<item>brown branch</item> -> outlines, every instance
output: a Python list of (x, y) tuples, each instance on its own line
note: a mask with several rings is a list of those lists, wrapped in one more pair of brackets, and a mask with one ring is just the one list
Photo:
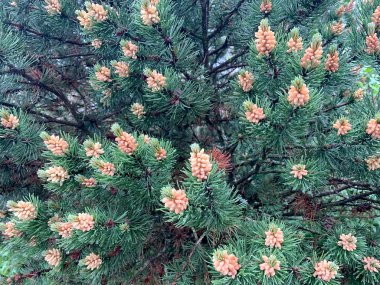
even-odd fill
[(176, 285), (177, 280), (182, 276), (186, 268), (190, 262), (192, 257), (195, 252), (196, 249), (200, 244), (206, 235), (207, 233), (207, 231), (205, 231), (202, 235), (197, 241), (193, 247), (186, 260), (183, 264), (180, 271), (176, 273), (176, 274), (171, 283), (171, 285)]
[(233, 16), (235, 15), (246, 0), (240, 0), (237, 4), (234, 9), (229, 12), (224, 19), (222, 19), (220, 23), (216, 28), (208, 37), (208, 39), (210, 39), (214, 37), (221, 31), (226, 27), (232, 17)]

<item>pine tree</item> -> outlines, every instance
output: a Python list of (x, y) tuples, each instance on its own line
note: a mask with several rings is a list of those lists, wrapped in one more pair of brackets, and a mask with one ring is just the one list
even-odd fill
[(0, 135), (1, 243), (0, 247), (2, 266), (0, 279), (3, 284), (185, 284), (277, 285), (380, 284), (379, 222), (380, 120), (379, 78), (380, 46), (378, 36), (380, 29), (380, 0), (353, 1), (311, 0), (142, 0), (86, 2), (67, 0), (18, 0), (3, 2), (0, 11), (0, 78), (1, 86)]

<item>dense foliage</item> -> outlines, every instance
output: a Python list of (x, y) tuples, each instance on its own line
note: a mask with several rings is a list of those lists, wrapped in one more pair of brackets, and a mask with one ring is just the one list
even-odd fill
[(380, 53), (380, 0), (353, 1), (311, 0), (142, 0), (85, 2), (69, 0), (6, 0), (0, 6), (0, 118), (0, 170), (1, 208), (0, 281), (5, 284), (249, 284), (272, 285), (380, 284), (380, 224), (378, 218), (380, 207), (380, 116), (379, 75)]

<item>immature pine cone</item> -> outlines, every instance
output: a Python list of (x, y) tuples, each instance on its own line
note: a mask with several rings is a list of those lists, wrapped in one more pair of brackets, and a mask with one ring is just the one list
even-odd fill
[(98, 269), (102, 263), (102, 261), (99, 255), (93, 254), (95, 253), (90, 253), (89, 255), (85, 257), (84, 262), (84, 263), (87, 267), (87, 269), (92, 270)]
[(61, 12), (61, 6), (58, 0), (45, 0), (46, 5), (44, 6), (45, 10), (49, 13), (47, 14), (53, 15), (60, 14)]
[(288, 96), (287, 98), (289, 103), (294, 107), (303, 106), (308, 103), (310, 99), (309, 92), (309, 90), (301, 77), (296, 77), (292, 82), (292, 84), (288, 92)]
[(293, 28), (291, 31), (291, 36), (288, 42), (287, 43), (288, 48), (290, 48), (286, 51), (289, 53), (291, 52), (295, 52), (297, 53), (298, 51), (303, 49), (303, 44), (302, 37), (299, 36), (299, 32), (298, 28)]
[(268, 257), (264, 255), (262, 258), (264, 262), (260, 264), (260, 270), (264, 271), (265, 276), (270, 277), (271, 277), (275, 276), (276, 272), (277, 271), (281, 269), (280, 266), (280, 261), (275, 257), (277, 256), (271, 255)]
[(276, 44), (275, 34), (272, 32), (269, 26), (267, 18), (261, 21), (261, 22), (257, 32), (255, 33), (256, 41), (255, 39), (256, 44), (256, 48), (260, 56), (261, 55), (266, 55), (268, 56), (271, 51), (275, 48)]
[(225, 276), (230, 276), (234, 279), (236, 276), (237, 272), (240, 268), (241, 267), (238, 262), (238, 258), (233, 254), (229, 254), (226, 250), (222, 251), (216, 251), (214, 254), (213, 259), (213, 263), (215, 270)]
[(322, 38), (320, 34), (315, 34), (313, 37), (311, 45), (305, 51), (305, 53), (301, 60), (301, 66), (306, 69), (315, 68), (320, 64), (323, 52), (322, 47)]

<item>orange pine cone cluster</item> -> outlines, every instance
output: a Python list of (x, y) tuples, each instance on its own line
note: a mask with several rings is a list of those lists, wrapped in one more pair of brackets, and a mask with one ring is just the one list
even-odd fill
[(288, 92), (288, 96), (287, 99), (290, 104), (295, 107), (303, 106), (308, 103), (310, 99), (309, 92), (309, 90), (301, 77), (297, 77), (296, 79), (292, 81), (292, 84)]
[(377, 6), (371, 18), (372, 23), (374, 23), (377, 29), (378, 28), (380, 27), (380, 6)]
[(60, 14), (61, 12), (61, 6), (59, 1), (57, 0), (45, 0), (46, 5), (44, 6), (45, 10), (49, 13), (47, 14), (53, 15)]
[(291, 171), (290, 174), (291, 174), (296, 178), (300, 180), (304, 178), (303, 177), (308, 175), (308, 171), (306, 170), (306, 166), (302, 164), (298, 164), (293, 166)]
[(84, 141), (83, 145), (85, 148), (87, 158), (88, 157), (92, 157), (99, 158), (104, 152), (104, 150), (102, 148), (102, 144), (98, 142), (94, 142), (92, 139)]
[(337, 274), (339, 268), (334, 262), (324, 260), (319, 262), (314, 266), (315, 271), (313, 275), (315, 277), (324, 281), (325, 281), (329, 282), (332, 278), (333, 280)]
[(108, 17), (108, 13), (106, 9), (101, 5), (99, 4), (86, 2), (86, 8), (89, 14), (89, 16), (96, 20), (97, 22), (101, 22), (106, 20)]
[(249, 92), (253, 87), (254, 77), (252, 73), (248, 71), (245, 71), (238, 75), (238, 80), (239, 84), (244, 92)]
[(377, 35), (375, 31), (376, 27), (374, 23), (370, 23), (369, 25), (368, 23), (368, 34), (366, 38), (366, 47), (367, 45), (366, 52), (369, 54), (376, 54), (379, 52), (380, 48), (379, 40)]
[(373, 171), (380, 168), (380, 156), (373, 156), (371, 157), (370, 157), (365, 160), (367, 164), (368, 169), (369, 171)]
[(334, 22), (332, 23), (330, 28), (332, 33), (335, 35), (340, 35), (344, 30), (344, 26), (343, 22), (339, 21), (340, 22)]
[(152, 91), (153, 92), (159, 91), (164, 87), (166, 86), (166, 78), (160, 73), (155, 70), (151, 71), (149, 69), (146, 73), (147, 78), (146, 81), (148, 85), (148, 89), (149, 87)]
[(99, 255), (93, 254), (95, 253), (90, 253), (89, 255), (84, 258), (83, 263), (87, 268), (87, 269), (92, 270), (98, 269), (102, 263), (102, 261)]
[(325, 70), (329, 71), (330, 72), (337, 72), (339, 68), (339, 54), (335, 47), (333, 47), (328, 54), (325, 63)]
[(77, 216), (73, 217), (71, 223), (72, 221), (73, 228), (84, 232), (89, 231), (94, 228), (95, 220), (94, 222), (93, 216), (87, 213), (79, 213)]
[(77, 19), (82, 27), (87, 30), (91, 29), (92, 25), (92, 23), (91, 18), (89, 13), (83, 10), (78, 10), (77, 12), (76, 10)]
[(59, 222), (52, 226), (58, 233), (62, 238), (67, 238), (71, 237), (73, 229), (73, 227), (72, 223), (68, 222)]
[(115, 73), (119, 75), (119, 77), (126, 78), (124, 77), (129, 77), (129, 66), (126, 62), (120, 61), (112, 61), (111, 64), (115, 69)]
[(298, 51), (303, 49), (303, 44), (302, 37), (299, 36), (299, 32), (298, 28), (293, 28), (291, 31), (291, 36), (288, 42), (287, 43), (288, 48), (290, 48), (287, 51), (288, 53), (293, 52), (298, 52)]
[(343, 118), (338, 120), (333, 124), (333, 128), (337, 129), (338, 130), (337, 134), (340, 135), (346, 135), (351, 129), (352, 128), (350, 123), (349, 123), (348, 119)]
[(378, 273), (380, 268), (380, 261), (377, 259), (373, 257), (364, 257), (362, 261), (365, 265), (364, 266), (364, 270), (371, 272)]
[(210, 161), (210, 157), (208, 154), (204, 153), (204, 149), (200, 149), (199, 145), (194, 143), (191, 147), (191, 153), (190, 162), (192, 174), (193, 176), (198, 178), (198, 181), (206, 180), (212, 168), (212, 165)]
[(47, 250), (47, 251), (44, 258), (46, 262), (50, 265), (54, 267), (58, 266), (61, 260), (61, 255), (59, 250), (57, 249), (49, 249), (51, 250)]
[(30, 202), (21, 201), (15, 202), (11, 200), (7, 202), (7, 208), (8, 206), (10, 212), (13, 212), (15, 216), (21, 220), (31, 220), (36, 218), (37, 216), (37, 211), (34, 205)]
[(120, 150), (130, 155), (135, 151), (138, 145), (135, 138), (130, 134), (126, 132), (123, 132), (115, 139), (117, 143)]
[(144, 106), (142, 104), (138, 103), (133, 103), (135, 104), (132, 104), (131, 108), (131, 112), (139, 119), (140, 119), (145, 115)]
[(184, 190), (177, 190), (173, 188), (169, 187), (165, 187), (164, 189), (163, 187), (162, 193), (164, 197), (162, 201), (164, 204), (165, 208), (169, 209), (169, 211), (179, 214), (183, 212), (187, 207), (188, 203), (188, 199)]
[(132, 59), (136, 59), (137, 58), (136, 53), (137, 55), (138, 49), (139, 49), (137, 45), (136, 45), (130, 41), (126, 41), (122, 40), (120, 44), (123, 52), (124, 56), (132, 58)]
[(274, 49), (276, 45), (276, 41), (274, 32), (272, 32), (269, 26), (267, 18), (261, 21), (261, 22), (257, 32), (255, 33), (256, 41), (255, 39), (256, 44), (256, 48), (260, 56), (261, 55), (269, 55), (270, 52)]
[(356, 248), (357, 238), (350, 233), (348, 234), (342, 234), (340, 235), (340, 239), (337, 243), (337, 245), (342, 247), (344, 250), (349, 251), (354, 251)]
[(40, 136), (44, 141), (45, 146), (46, 144), (47, 149), (51, 151), (54, 155), (61, 156), (65, 155), (65, 154), (68, 150), (69, 145), (66, 141), (58, 136), (52, 135), (47, 134), (46, 132), (41, 132)]
[(372, 119), (368, 122), (366, 131), (367, 133), (368, 134), (372, 136), (372, 138), (376, 139), (380, 139), (380, 120), (378, 119)]
[(160, 147), (156, 150), (155, 155), (156, 159), (158, 160), (162, 160), (166, 158), (167, 157), (167, 153), (165, 149), (161, 147)]
[(68, 173), (63, 167), (59, 166), (52, 166), (47, 169), (48, 170), (43, 171), (39, 171), (38, 173), (41, 178), (46, 178), (47, 181), (52, 183), (56, 183), (62, 185), (64, 181), (68, 179), (69, 177)]
[(272, 5), (271, 0), (263, 0), (260, 6), (260, 9), (262, 13), (266, 14), (270, 13), (272, 9)]
[(15, 227), (15, 223), (11, 222), (6, 222), (4, 225), (3, 234), (6, 238), (19, 237), (22, 235), (22, 232), (16, 229)]
[(98, 161), (97, 163), (98, 165), (98, 169), (105, 175), (112, 176), (115, 174), (116, 168), (115, 170), (115, 165), (113, 163), (101, 161)]
[(96, 70), (95, 75), (97, 79), (98, 80), (102, 82), (111, 82), (111, 73), (110, 69), (104, 66), (99, 66), (95, 68), (97, 69)]
[(322, 39), (320, 34), (316, 34), (315, 36), (314, 34), (310, 47), (305, 50), (305, 53), (301, 60), (301, 66), (306, 69), (315, 68), (320, 64), (323, 52), (322, 45)]
[(141, 8), (141, 18), (143, 23), (148, 26), (151, 26), (160, 22), (160, 19), (156, 5), (149, 3), (144, 3)]
[(361, 88), (358, 89), (354, 92), (353, 97), (356, 100), (362, 100), (364, 96), (364, 90)]
[(240, 268), (241, 267), (239, 263), (238, 264), (238, 259), (234, 254), (230, 254), (225, 250), (223, 251), (216, 251), (214, 254), (213, 259), (213, 263), (215, 270), (225, 276), (230, 276), (233, 280), (236, 276), (237, 272)]
[(246, 119), (250, 122), (255, 124), (259, 124), (260, 121), (266, 118), (265, 114), (264, 113), (263, 108), (258, 107), (255, 103), (254, 105), (251, 101), (245, 101), (243, 104), (245, 111)]
[(281, 249), (283, 241), (284, 241), (284, 235), (282, 230), (275, 225), (271, 225), (268, 231), (265, 232), (266, 237), (265, 241), (265, 245), (270, 247), (271, 248), (279, 248)]
[(275, 276), (276, 272), (277, 271), (281, 269), (280, 266), (281, 263), (280, 262), (274, 255), (271, 255), (268, 257), (264, 255), (262, 258), (264, 262), (259, 265), (261, 271), (264, 271), (265, 276), (269, 278)]
[(12, 129), (16, 129), (19, 125), (19, 119), (15, 116), (13, 114), (9, 114), (7, 111), (3, 110), (0, 111), (1, 121), (1, 125), (5, 128)]

